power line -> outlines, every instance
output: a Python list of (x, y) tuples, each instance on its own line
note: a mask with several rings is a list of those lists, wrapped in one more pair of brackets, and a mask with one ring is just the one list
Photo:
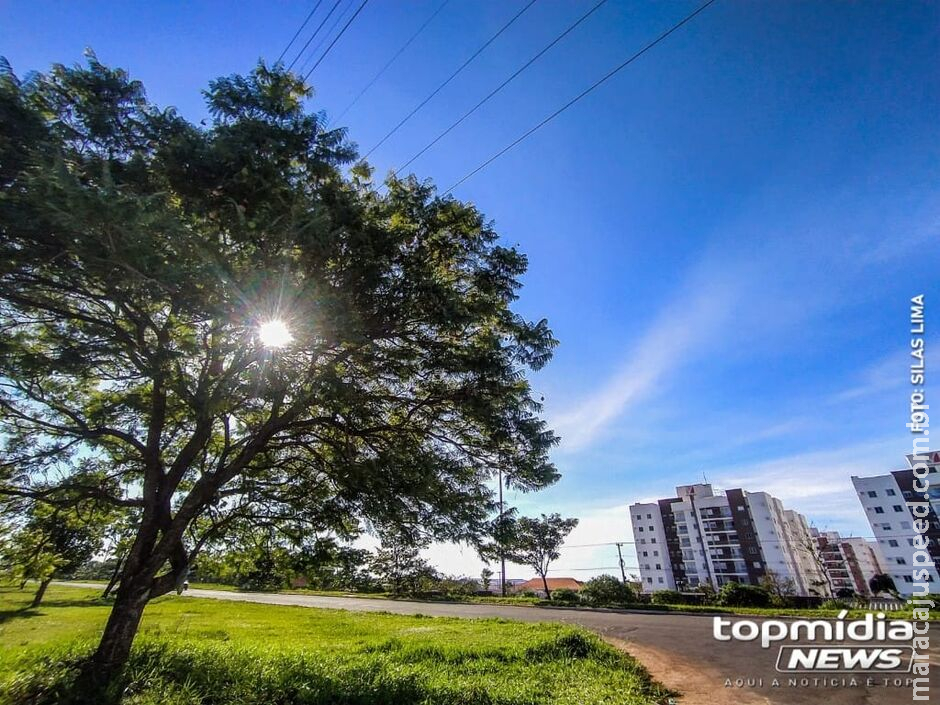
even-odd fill
[(364, 8), (369, 0), (363, 0), (363, 1), (349, 20), (348, 20), (339, 33), (333, 40), (313, 66), (304, 77), (305, 82), (312, 73), (320, 64), (330, 52), (334, 46), (347, 30), (352, 23)]
[(337, 13), (336, 17), (323, 34), (320, 39), (307, 53), (307, 55), (297, 71), (298, 74), (306, 74), (308, 67), (318, 54), (319, 51), (332, 35), (335, 29), (344, 21), (355, 6), (356, 0), (342, 0), (342, 4), (346, 5)]
[(455, 78), (493, 42), (538, 0), (531, 0), (508, 21), (443, 82), (409, 113), (362, 157), (366, 160), (372, 153), (386, 141)]
[(474, 106), (396, 170), (396, 176), (427, 151), (497, 94), (559, 42), (586, 20), (596, 11), (608, 1), (601, 0), (542, 49)]
[(336, 0), (336, 1), (329, 11), (311, 35), (287, 68), (289, 71), (303, 55), (310, 44), (343, 0)]
[(313, 8), (307, 16), (279, 56), (276, 63), (280, 62), (284, 57), (287, 52), (296, 40), (322, 3), (323, 0), (317, 0)]
[(378, 80), (413, 42), (443, 9), (448, 4), (449, 0), (444, 0), (431, 15), (418, 29), (397, 51), (361, 90), (355, 97), (331, 123), (339, 122), (348, 112)]
[(592, 92), (655, 46), (693, 19), (717, 0), (708, 0), (705, 3), (642, 48), (567, 103), (550, 115), (460, 179), (445, 191), (443, 195), (447, 194), (533, 134)]

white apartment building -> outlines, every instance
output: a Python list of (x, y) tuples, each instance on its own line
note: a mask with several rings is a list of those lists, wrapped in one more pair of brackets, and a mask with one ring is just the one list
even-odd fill
[(663, 589), (684, 590), (707, 584), (717, 589), (730, 581), (757, 585), (771, 570), (780, 582), (791, 581), (797, 594), (811, 594), (815, 577), (805, 555), (813, 542), (806, 519), (798, 513), (786, 510), (778, 499), (764, 492), (747, 492), (739, 488), (716, 493), (709, 483), (676, 487), (676, 497), (631, 505), (629, 510), (644, 591), (652, 592)]
[(891, 576), (899, 592), (905, 595), (913, 594), (915, 585), (913, 558), (915, 550), (913, 543), (915, 532), (913, 527), (915, 518), (907, 502), (926, 503), (929, 510), (924, 518), (930, 526), (925, 536), (929, 542), (928, 549), (934, 560), (934, 565), (925, 567), (929, 592), (940, 592), (940, 500), (940, 452), (933, 451), (924, 454), (929, 458), (928, 473), (924, 479), (929, 487), (926, 495), (914, 490), (913, 456), (907, 456), (909, 468), (871, 477), (852, 477), (853, 484), (870, 525), (881, 555), (883, 572)]
[(883, 560), (878, 555), (878, 544), (869, 542), (859, 537), (843, 537), (837, 532), (820, 533), (813, 531), (820, 556), (825, 564), (826, 572), (832, 585), (832, 592), (837, 595), (840, 590), (847, 590), (866, 597), (872, 594), (868, 583), (875, 575), (884, 572), (881, 566)]

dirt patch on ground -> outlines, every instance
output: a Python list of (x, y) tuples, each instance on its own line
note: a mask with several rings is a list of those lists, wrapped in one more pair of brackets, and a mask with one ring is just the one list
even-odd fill
[(676, 701), (677, 705), (728, 705), (733, 702), (737, 705), (767, 705), (770, 700), (755, 693), (738, 690), (729, 693), (722, 685), (724, 679), (718, 672), (705, 668), (699, 663), (685, 661), (673, 653), (612, 637), (602, 636), (604, 640), (615, 647), (629, 653), (643, 664), (655, 679), (667, 687), (681, 693)]

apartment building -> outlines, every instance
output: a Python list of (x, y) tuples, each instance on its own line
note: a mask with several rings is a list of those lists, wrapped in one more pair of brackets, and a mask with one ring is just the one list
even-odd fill
[(813, 539), (805, 518), (796, 512), (786, 510), (778, 499), (764, 492), (748, 492), (742, 489), (715, 491), (709, 483), (676, 487), (676, 496), (649, 503), (636, 503), (629, 508), (644, 592), (664, 589), (685, 590), (708, 584), (717, 589), (729, 582), (758, 585), (770, 571), (780, 583), (791, 581), (796, 594), (812, 594), (822, 575), (811, 559)]
[(852, 482), (869, 522), (883, 560), (883, 572), (891, 576), (900, 594), (911, 595), (914, 590), (913, 560), (915, 531), (913, 527), (916, 519), (908, 502), (921, 503), (925, 512), (924, 518), (929, 528), (925, 535), (928, 541), (928, 550), (933, 560), (933, 566), (924, 566), (931, 592), (940, 592), (940, 500), (940, 451), (926, 452), (928, 471), (924, 479), (928, 492), (915, 491), (914, 456), (907, 455), (908, 468), (872, 477), (852, 477)]
[(860, 537), (843, 537), (837, 532), (818, 533), (814, 529), (813, 533), (818, 550), (831, 584), (833, 594), (837, 594), (842, 590), (847, 590), (857, 594), (867, 596), (872, 595), (868, 583), (875, 575), (884, 572), (881, 566), (882, 560), (878, 556), (876, 543), (871, 543)]

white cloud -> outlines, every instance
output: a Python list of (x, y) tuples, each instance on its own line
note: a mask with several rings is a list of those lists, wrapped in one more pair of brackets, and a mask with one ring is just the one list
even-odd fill
[(725, 279), (687, 287), (691, 293), (672, 302), (660, 315), (631, 351), (619, 372), (605, 382), (595, 391), (574, 404), (571, 408), (550, 415), (550, 425), (561, 438), (561, 451), (579, 450), (591, 444), (609, 425), (633, 406), (667, 385), (670, 372), (693, 361), (727, 319), (731, 303), (730, 288)]
[(787, 507), (802, 512), (821, 529), (828, 528), (868, 535), (871, 531), (852, 484), (851, 476), (867, 476), (883, 474), (904, 466), (904, 449), (897, 440), (882, 440), (822, 451), (803, 453), (725, 469), (715, 469), (710, 471), (720, 488), (741, 487), (746, 490), (765, 491), (781, 499)]

